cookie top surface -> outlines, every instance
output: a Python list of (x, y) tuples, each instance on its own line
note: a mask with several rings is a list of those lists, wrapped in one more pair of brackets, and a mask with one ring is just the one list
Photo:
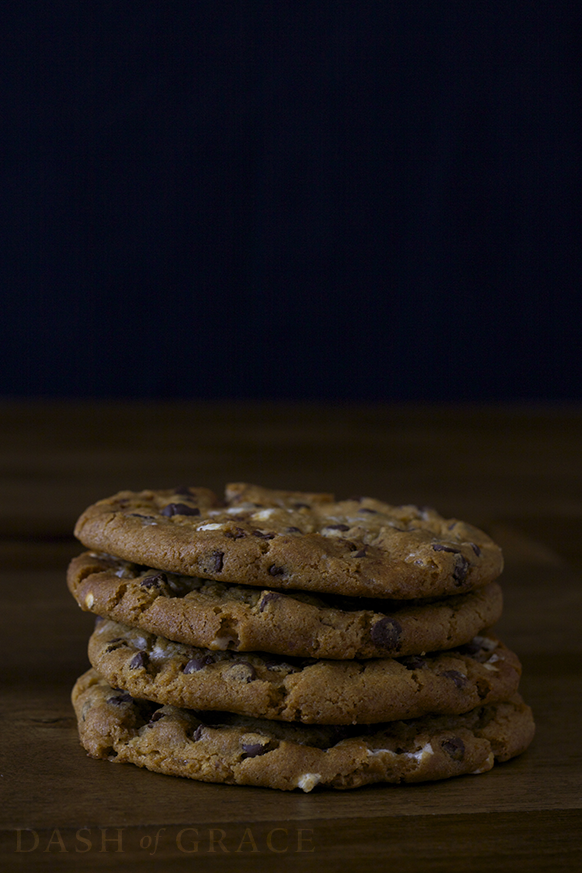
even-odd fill
[(136, 765), (165, 774), (187, 777), (201, 781), (260, 786), (284, 790), (300, 789), (307, 793), (317, 786), (341, 789), (353, 788), (372, 783), (418, 782), (486, 772), (497, 762), (505, 761), (527, 749), (535, 730), (531, 709), (516, 695), (503, 702), (480, 706), (464, 715), (434, 716), (368, 727), (309, 726), (268, 721), (223, 713), (194, 711), (132, 699), (130, 694), (114, 689), (92, 669), (78, 679), (72, 694), (82, 745), (92, 757)]
[(435, 510), (413, 506), (393, 506), (368, 497), (336, 501), (332, 494), (280, 491), (239, 483), (227, 485), (224, 501), (206, 488), (185, 487), (163, 491), (123, 492), (94, 504), (81, 515), (74, 530), (78, 539), (90, 549), (115, 555), (123, 559), (169, 572), (228, 582), (280, 589), (295, 589), (377, 598), (411, 599), (462, 593), (493, 581), (503, 570), (501, 550), (485, 533), (459, 520), (442, 518)]
[(71, 560), (67, 575), (69, 589), (82, 608), (175, 641), (216, 650), (261, 651), (284, 655), (336, 659), (393, 657), (450, 648), (467, 642), (485, 628), (489, 628), (499, 619), (502, 609), (501, 587), (495, 581), (470, 592), (438, 599), (401, 601), (377, 600), (258, 588), (165, 573), (108, 556), (85, 553)]
[(429, 655), (359, 661), (354, 660), (292, 659), (261, 653), (240, 654), (230, 651), (213, 651), (185, 645), (106, 619), (97, 621), (88, 649), (90, 663), (112, 686), (122, 688), (135, 697), (188, 708), (229, 711), (261, 718), (317, 724), (371, 723), (419, 717), (428, 713), (455, 714), (468, 711), (476, 706), (506, 698), (517, 690), (522, 669), (517, 656), (490, 634), (480, 635), (463, 647)]

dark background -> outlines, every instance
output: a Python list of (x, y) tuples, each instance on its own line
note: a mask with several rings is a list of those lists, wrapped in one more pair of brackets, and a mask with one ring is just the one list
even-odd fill
[(580, 263), (580, 51), (582, 4), (565, 0), (546, 2), (347, 2), (112, 0), (43, 3), (19, 0), (2, 5), (1, 90), (1, 334), (0, 396), (10, 397), (171, 398), (444, 401), (581, 400), (582, 394)]

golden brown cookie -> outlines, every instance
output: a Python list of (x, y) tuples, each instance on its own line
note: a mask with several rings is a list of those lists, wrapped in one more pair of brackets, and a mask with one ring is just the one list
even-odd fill
[(501, 702), (478, 707), (460, 716), (433, 716), (369, 727), (340, 728), (272, 722), (229, 714), (193, 711), (135, 700), (125, 692), (113, 689), (92, 669), (78, 679), (72, 694), (81, 742), (90, 756), (120, 763), (132, 763), (156, 772), (210, 782), (310, 791), (317, 786), (347, 790), (371, 783), (421, 782), (489, 771), (495, 763), (505, 761), (525, 751), (535, 731), (531, 710), (517, 694)]
[(484, 628), (489, 628), (499, 619), (502, 609), (502, 591), (497, 581), (464, 594), (426, 601), (367, 600), (301, 592), (286, 592), (180, 576), (142, 567), (109, 556), (85, 553), (71, 560), (67, 576), (70, 591), (83, 609), (176, 641), (215, 650), (264, 651), (283, 655), (334, 659), (373, 658), (415, 654), (451, 648), (469, 641)]
[(208, 489), (189, 487), (165, 491), (121, 492), (86, 509), (76, 524), (75, 535), (89, 549), (116, 555), (122, 559), (164, 571), (233, 583), (280, 589), (298, 589), (335, 594), (381, 598), (411, 599), (463, 593), (493, 581), (502, 571), (501, 549), (483, 532), (457, 519), (445, 519), (432, 509), (409, 506), (393, 506), (371, 498), (354, 498), (337, 502), (333, 495), (278, 491), (245, 484), (230, 484), (222, 501)]
[(479, 705), (507, 698), (517, 690), (521, 671), (518, 657), (490, 634), (477, 636), (467, 645), (448, 651), (424, 656), (345, 661), (288, 659), (280, 656), (252, 653), (239, 654), (231, 651), (213, 651), (185, 645), (106, 619), (98, 621), (89, 643), (89, 659), (93, 667), (114, 687), (123, 688), (135, 697), (183, 707), (230, 711), (261, 718), (317, 724), (371, 723), (419, 717), (429, 713), (454, 714), (468, 711)]

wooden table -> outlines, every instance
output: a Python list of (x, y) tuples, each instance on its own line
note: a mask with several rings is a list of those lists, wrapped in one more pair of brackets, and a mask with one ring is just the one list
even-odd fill
[[(408, 408), (340, 406), (75, 404), (5, 403), (0, 406), (2, 645), (1, 789), (2, 870), (88, 869), (173, 871), (178, 870), (397, 870), (404, 871), (578, 870), (582, 867), (581, 634), (582, 410), (538, 408)], [(485, 527), (505, 549), (505, 611), (497, 630), (523, 661), (522, 692), (535, 711), (538, 735), (527, 753), (487, 774), (425, 785), (369, 787), (350, 792), (281, 793), (268, 790), (197, 783), (89, 759), (79, 745), (69, 695), (74, 680), (87, 666), (86, 643), (93, 619), (79, 610), (64, 587), (67, 560), (80, 550), (70, 535), (76, 516), (91, 502), (123, 488), (164, 487), (187, 482), (221, 490), (227, 480), (248, 480), (275, 487), (334, 491), (341, 497), (363, 492), (395, 503), (418, 502)]]

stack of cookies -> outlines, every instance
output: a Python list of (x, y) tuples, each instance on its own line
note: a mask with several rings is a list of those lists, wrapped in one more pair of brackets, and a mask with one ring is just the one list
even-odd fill
[(91, 756), (203, 781), (310, 791), (317, 785), (343, 789), (379, 782), (417, 782), (484, 772), (525, 750), (535, 733), (531, 711), (518, 694), (520, 660), (490, 630), (502, 613), (502, 593), (496, 580), (502, 569), (501, 551), (486, 534), (467, 524), (413, 505), (391, 506), (369, 497), (336, 501), (332, 494), (280, 491), (240, 483), (228, 485), (223, 500), (206, 488), (184, 487), (166, 491), (121, 492), (86, 509), (74, 532), (88, 551), (71, 561), (67, 585), (81, 608), (99, 616), (88, 646), (92, 668), (78, 680), (72, 693), (82, 744)]

